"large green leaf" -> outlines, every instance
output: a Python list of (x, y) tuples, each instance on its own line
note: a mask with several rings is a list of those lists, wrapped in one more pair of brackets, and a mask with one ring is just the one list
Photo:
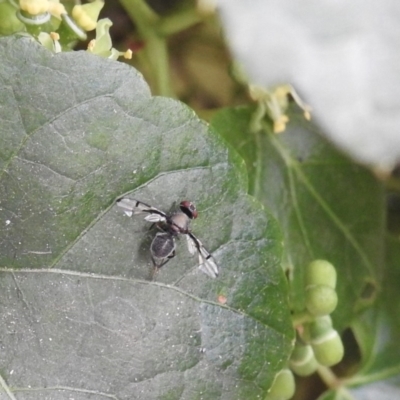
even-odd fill
[[(26, 37), (0, 40), (0, 136), (0, 209), (3, 228), (0, 234), (0, 372), (0, 398), (21, 399), (256, 399), (264, 396), (276, 373), (286, 363), (294, 334), (289, 316), (285, 281), (281, 267), (281, 235), (276, 223), (246, 191), (247, 180), (242, 161), (185, 106), (171, 99), (151, 97), (147, 86), (138, 73), (128, 66), (79, 52), (53, 55)], [(148, 249), (151, 239), (148, 224), (139, 217), (129, 218), (115, 205), (115, 200), (124, 193), (165, 210), (184, 198), (195, 200), (201, 216), (192, 224), (193, 231), (213, 253), (220, 267), (220, 277), (214, 280), (196, 270), (196, 259), (189, 256), (184, 239), (178, 243), (177, 256), (159, 272), (155, 281), (148, 280), (151, 265)]]
[(247, 108), (225, 109), (214, 116), (212, 126), (237, 148), (246, 161), (250, 179), (250, 191), (269, 208), (282, 225), (285, 245), (285, 266), (291, 281), (291, 300), (293, 310), (300, 311), (304, 308), (304, 268), (311, 260), (320, 258), (330, 260), (338, 270), (337, 290), (340, 302), (333, 315), (337, 329), (342, 329), (350, 324), (359, 311), (373, 302), (379, 289), (383, 262), (384, 214), (384, 197), (382, 188), (369, 171), (355, 164), (339, 153), (320, 136), (316, 126), (305, 121), (302, 116), (293, 111), (290, 115), (291, 122), (284, 134), (276, 135), (265, 125), (265, 131), (254, 134), (249, 131), (250, 121), (253, 109)]

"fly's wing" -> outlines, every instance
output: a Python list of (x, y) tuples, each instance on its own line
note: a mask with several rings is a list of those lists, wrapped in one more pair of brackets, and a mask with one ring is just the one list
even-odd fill
[(117, 205), (121, 207), (128, 216), (130, 216), (143, 213), (147, 214), (145, 220), (153, 223), (160, 222), (165, 222), (167, 219), (167, 215), (163, 212), (155, 208), (140, 201), (132, 199), (126, 198), (122, 198), (117, 201)]
[(218, 268), (216, 263), (213, 257), (204, 247), (200, 241), (193, 234), (189, 232), (186, 236), (187, 237), (189, 253), (194, 254), (198, 253), (199, 259), (199, 269), (210, 277), (215, 278), (218, 276)]
[(190, 254), (195, 255), (198, 250), (198, 249), (195, 243), (189, 234), (186, 235), (187, 241), (188, 249), (190, 253)]

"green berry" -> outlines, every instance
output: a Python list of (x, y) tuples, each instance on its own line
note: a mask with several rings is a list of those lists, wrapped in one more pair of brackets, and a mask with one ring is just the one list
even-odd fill
[(295, 390), (295, 382), (293, 374), (289, 369), (283, 369), (277, 374), (273, 383), (265, 399), (266, 400), (285, 400), (289, 399), (294, 396)]
[(333, 326), (331, 317), (329, 315), (325, 316), (316, 318), (310, 323), (305, 326), (305, 328), (307, 328), (308, 335), (307, 340), (309, 341), (325, 335), (325, 334), (329, 332), (333, 329), (332, 326)]
[(313, 342), (312, 347), (314, 351), (315, 357), (320, 364), (329, 367), (335, 365), (341, 361), (344, 355), (344, 350), (343, 343), (339, 335), (336, 330), (332, 330), (330, 335), (326, 337), (320, 342)]
[(314, 353), (311, 346), (307, 344), (296, 342), (296, 344), (290, 359), (289, 363), (291, 370), (300, 376), (308, 376), (312, 374), (317, 370), (318, 364), (315, 358)]
[(338, 301), (337, 295), (335, 290), (329, 286), (323, 285), (311, 285), (306, 288), (306, 298), (305, 302), (307, 310), (314, 316), (322, 316), (330, 314), (334, 311), (337, 305)]
[(306, 269), (305, 284), (306, 286), (313, 285), (325, 285), (330, 287), (334, 289), (336, 285), (337, 276), (335, 267), (329, 262), (325, 260), (315, 260), (309, 264)]
[(310, 344), (311, 344), (316, 359), (321, 365), (328, 366), (333, 366), (342, 360), (344, 353), (344, 349), (342, 341), (337, 331), (332, 328), (332, 322), (330, 316), (324, 316), (317, 319), (309, 325)]

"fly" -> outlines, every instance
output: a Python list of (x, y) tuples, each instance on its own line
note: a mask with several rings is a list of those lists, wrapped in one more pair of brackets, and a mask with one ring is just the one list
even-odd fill
[(215, 278), (218, 276), (218, 267), (213, 257), (204, 247), (199, 239), (190, 231), (189, 227), (191, 220), (197, 218), (198, 214), (195, 205), (191, 202), (186, 200), (181, 202), (178, 210), (171, 214), (168, 214), (142, 202), (137, 200), (126, 198), (117, 199), (117, 205), (121, 207), (128, 216), (139, 214), (146, 214), (145, 220), (154, 224), (161, 231), (156, 234), (153, 240), (150, 247), (151, 258), (154, 266), (154, 274), (171, 259), (175, 256), (176, 238), (180, 235), (185, 235), (187, 241), (189, 252), (193, 255), (197, 254), (199, 261), (199, 269), (210, 277)]

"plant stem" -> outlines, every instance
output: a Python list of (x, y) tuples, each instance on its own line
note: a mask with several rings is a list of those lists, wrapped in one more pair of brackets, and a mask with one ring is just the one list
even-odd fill
[(326, 386), (332, 389), (339, 387), (341, 381), (337, 377), (332, 371), (330, 368), (323, 366), (319, 365), (318, 368), (318, 374), (323, 382), (327, 385)]
[(141, 57), (148, 67), (151, 75), (150, 77), (154, 88), (155, 94), (171, 97), (173, 94), (170, 86), (169, 65), (166, 36), (160, 35), (157, 27), (160, 22), (160, 18), (147, 4), (144, 0), (120, 0), (130, 17), (135, 24), (138, 33), (145, 45), (142, 51)]
[(195, 9), (182, 10), (174, 15), (163, 18), (156, 14), (147, 4), (144, 0), (121, 0), (121, 3), (134, 23), (140, 38), (144, 41), (145, 45), (139, 56), (150, 72), (150, 78), (154, 88), (155, 94), (171, 97), (174, 97), (170, 82), (170, 73), (167, 43), (167, 37), (172, 34), (187, 28), (201, 21), (201, 17), (196, 13)]
[(203, 21), (203, 20), (193, 7), (192, 9), (186, 9), (169, 16), (167, 16), (161, 20), (159, 26), (159, 30), (160, 34), (167, 36), (180, 32), (194, 25)]

